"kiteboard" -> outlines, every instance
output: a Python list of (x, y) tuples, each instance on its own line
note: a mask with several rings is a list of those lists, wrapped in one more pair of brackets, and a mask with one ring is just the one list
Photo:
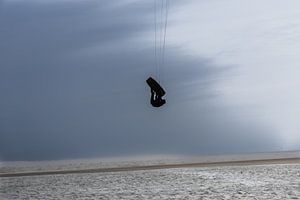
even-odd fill
[(146, 81), (150, 88), (155, 91), (155, 93), (162, 97), (163, 96), (165, 95), (165, 91), (164, 90), (156, 80), (155, 80), (151, 77), (149, 77)]

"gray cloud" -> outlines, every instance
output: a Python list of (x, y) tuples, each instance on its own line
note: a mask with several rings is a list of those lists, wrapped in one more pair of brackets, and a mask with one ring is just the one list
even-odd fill
[(277, 140), (268, 134), (272, 131), (256, 122), (248, 122), (218, 101), (218, 94), (213, 89), (213, 84), (225, 75), (230, 68), (217, 66), (210, 60), (186, 55), (179, 48), (169, 47), (167, 51), (167, 64), (162, 70), (162, 80), (167, 92), (168, 103), (163, 109), (152, 109), (149, 104), (149, 90), (145, 83), (146, 78), (155, 72), (153, 52), (153, 47), (146, 42), (142, 43), (139, 38), (145, 33), (153, 30), (153, 7), (148, 1), (121, 4), (115, 1), (64, 2), (42, 3), (26, 1), (4, 3), (0, 17), (0, 58), (1, 62), (0, 73), (0, 158), (7, 160), (27, 160), (139, 153), (217, 153), (272, 150), (278, 148)]

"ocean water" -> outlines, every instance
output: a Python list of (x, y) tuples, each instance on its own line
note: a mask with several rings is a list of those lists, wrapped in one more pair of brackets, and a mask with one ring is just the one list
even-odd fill
[(278, 164), (274, 165), (231, 166), (219, 167), (191, 168), (149, 170), (125, 172), (78, 174), (37, 176), (5, 178), (0, 178), (0, 200), (21, 199), (43, 199), (47, 200), (52, 199), (160, 199), (212, 199), (216, 200), (221, 199), (266, 199), (266, 200), (300, 199), (300, 164)]

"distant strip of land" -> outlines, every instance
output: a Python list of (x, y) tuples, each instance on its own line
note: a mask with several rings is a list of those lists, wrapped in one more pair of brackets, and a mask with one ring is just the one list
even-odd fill
[(133, 171), (144, 170), (168, 169), (177, 168), (187, 168), (208, 167), (231, 166), (256, 165), (260, 165), (281, 164), (300, 164), (300, 158), (281, 158), (277, 159), (271, 159), (249, 160), (228, 161), (208, 162), (191, 163), (169, 164), (150, 165), (142, 166), (128, 166), (122, 167), (102, 168), (84, 169), (68, 170), (46, 171), (23, 172), (5, 173), (0, 173), (0, 177), (14, 177), (31, 176), (54, 175), (72, 174), (87, 173), (94, 173), (117, 172)]

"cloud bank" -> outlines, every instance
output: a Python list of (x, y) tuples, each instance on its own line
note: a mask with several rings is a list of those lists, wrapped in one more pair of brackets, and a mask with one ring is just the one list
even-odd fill
[[(114, 1), (4, 1), (0, 15), (0, 94), (0, 158), (4, 160), (39, 160), (81, 157), (155, 153), (186, 154), (204, 154), (238, 152), (252, 152), (274, 150), (279, 150), (280, 146), (271, 128), (242, 116), (241, 108), (225, 106), (215, 86), (219, 81), (229, 76), (233, 66), (218, 65), (211, 59), (187, 54), (180, 46), (168, 45), (166, 57), (166, 65), (162, 70), (162, 82), (167, 92), (167, 105), (161, 109), (154, 109), (149, 104), (149, 89), (144, 82), (150, 74), (155, 76), (153, 37), (153, 3), (146, 1)], [(171, 19), (171, 26), (176, 24), (176, 20)]]

